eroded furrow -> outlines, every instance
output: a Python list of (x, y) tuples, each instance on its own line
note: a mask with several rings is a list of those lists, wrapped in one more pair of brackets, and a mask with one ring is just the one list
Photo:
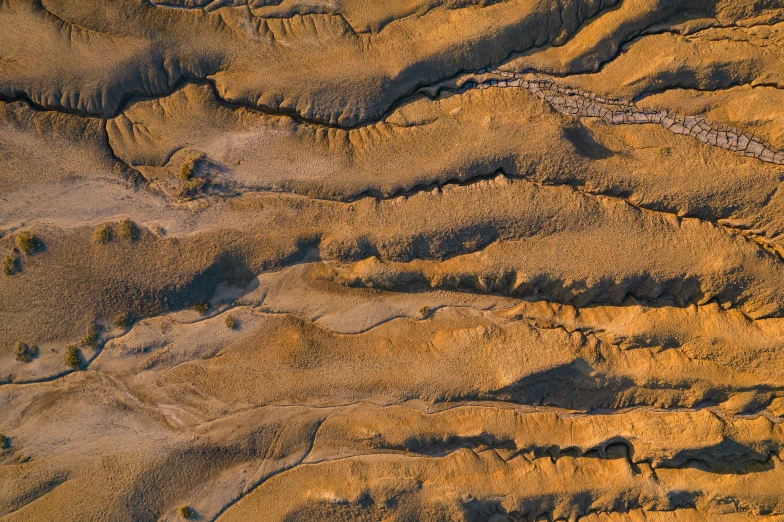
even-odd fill
[(784, 4), (779, 0), (328, 0), (0, 0), (0, 435), (0, 519), (17, 522), (58, 520), (276, 522), (322, 520), (500, 522), (784, 522), (784, 149)]
[(616, 125), (627, 124), (658, 124), (675, 134), (692, 137), (703, 143), (714, 146), (768, 163), (784, 166), (784, 151), (780, 151), (767, 142), (755, 137), (752, 133), (720, 123), (711, 122), (700, 116), (684, 116), (670, 113), (666, 108), (659, 110), (641, 109), (631, 100), (605, 98), (594, 93), (559, 85), (553, 79), (533, 76), (529, 74), (514, 73), (498, 70), (480, 70), (477, 74), (497, 74), (505, 79), (488, 79), (478, 82), (474, 79), (464, 80), (457, 92), (461, 93), (474, 88), (523, 88), (545, 100), (561, 113), (578, 117), (599, 118), (610, 124)]

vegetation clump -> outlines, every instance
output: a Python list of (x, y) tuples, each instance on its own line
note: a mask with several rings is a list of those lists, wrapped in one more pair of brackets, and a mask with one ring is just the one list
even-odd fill
[(236, 329), (237, 323), (237, 322), (235, 318), (230, 314), (225, 317), (225, 323), (226, 327), (232, 330)]
[(195, 517), (195, 512), (191, 507), (187, 506), (183, 506), (179, 508), (179, 515), (183, 518), (187, 520), (194, 519)]
[(427, 318), (432, 313), (432, 309), (428, 306), (422, 306), (424, 307), (420, 308), (419, 313), (423, 318)]
[(112, 231), (111, 227), (107, 224), (103, 224), (96, 228), (94, 232), (93, 238), (96, 243), (102, 244), (111, 241), (112, 237)]
[(203, 156), (198, 154), (190, 154), (185, 159), (180, 168), (179, 175), (182, 181), (181, 185), (179, 186), (178, 193), (180, 197), (195, 195), (203, 189), (207, 183), (207, 178), (196, 176), (197, 169), (200, 161), (202, 161)]
[(203, 301), (196, 303), (190, 308), (194, 311), (195, 311), (201, 315), (205, 315), (209, 309), (210, 305), (207, 301)]
[(4, 435), (5, 434), (0, 433), (0, 451), (2, 451), (6, 449), (10, 446), (10, 439)]
[(95, 347), (98, 343), (98, 329), (95, 323), (90, 323), (87, 327), (82, 341), (85, 346), (91, 347)]
[(671, 147), (665, 147), (660, 147), (657, 151), (657, 155), (660, 157), (665, 157), (671, 155), (672, 151)]
[(201, 158), (195, 155), (189, 155), (182, 164), (180, 168), (180, 175), (181, 179), (187, 181), (192, 179), (194, 175), (196, 169), (197, 163)]
[(130, 323), (130, 318), (129, 314), (125, 313), (117, 314), (113, 319), (112, 323), (114, 327), (119, 328), (126, 328)]
[(18, 256), (14, 251), (6, 256), (3, 260), (2, 267), (3, 273), (10, 276), (16, 274), (20, 271), (20, 265)]
[(16, 237), (16, 243), (20, 251), (27, 255), (31, 254), (35, 249), (38, 243), (38, 240), (35, 235), (26, 231), (24, 231), (19, 233)]
[(15, 349), (15, 359), (21, 362), (28, 363), (32, 361), (36, 357), (38, 353), (38, 348), (35, 346), (31, 346), (25, 343), (21, 342), (17, 342)]
[(186, 196), (192, 196), (196, 194), (202, 190), (207, 183), (207, 180), (202, 178), (194, 178), (185, 182), (180, 186), (179, 191), (179, 196), (183, 197)]
[(65, 364), (70, 368), (75, 369), (80, 367), (82, 362), (81, 353), (77, 347), (73, 345), (66, 346), (66, 351), (64, 359)]
[(118, 234), (119, 238), (125, 241), (133, 241), (137, 239), (139, 234), (138, 228), (134, 222), (130, 219), (126, 219), (119, 223), (118, 230)]

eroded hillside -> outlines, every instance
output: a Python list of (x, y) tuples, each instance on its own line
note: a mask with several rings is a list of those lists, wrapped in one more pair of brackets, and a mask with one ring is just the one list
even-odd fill
[(727, 522), (784, 521), (784, 191), (784, 2), (772, 0), (0, 0), (0, 520), (438, 521)]

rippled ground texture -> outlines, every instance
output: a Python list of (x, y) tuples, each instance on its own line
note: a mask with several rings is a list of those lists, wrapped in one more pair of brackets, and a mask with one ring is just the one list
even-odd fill
[(0, 0), (0, 519), (5, 520), (435, 521), (738, 522), (784, 520), (784, 195), (784, 1), (767, 0)]

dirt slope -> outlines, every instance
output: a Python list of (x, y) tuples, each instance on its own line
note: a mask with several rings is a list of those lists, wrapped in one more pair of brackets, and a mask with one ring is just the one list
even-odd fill
[(700, 522), (784, 521), (784, 169), (784, 2), (777, 0), (131, 0), (0, 0), (0, 521), (233, 521)]

